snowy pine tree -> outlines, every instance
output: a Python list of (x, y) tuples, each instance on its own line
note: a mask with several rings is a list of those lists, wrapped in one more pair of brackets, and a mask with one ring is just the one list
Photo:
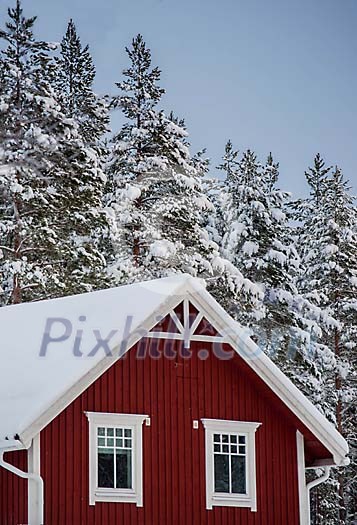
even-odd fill
[(109, 118), (107, 104), (105, 100), (94, 93), (93, 86), (96, 72), (88, 45), (83, 47), (77, 32), (74, 22), (70, 19), (67, 29), (60, 46), (60, 55), (55, 58), (56, 67), (55, 71), (54, 84), (61, 107), (66, 116), (75, 119), (79, 126), (79, 130), (85, 142), (93, 146), (97, 146), (99, 141), (108, 129)]
[(217, 168), (226, 171), (226, 180), (223, 184), (220, 180), (206, 182), (207, 190), (214, 205), (214, 212), (208, 219), (206, 227), (211, 239), (218, 244), (221, 258), (220, 260), (225, 262), (220, 274), (216, 275), (212, 285), (211, 292), (220, 303), (235, 317), (238, 308), (242, 314), (241, 321), (243, 321), (244, 312), (260, 309), (263, 293), (260, 286), (243, 276), (237, 265), (231, 246), (225, 246), (230, 226), (234, 228), (236, 224), (235, 209), (235, 195), (228, 190), (228, 186), (234, 185), (236, 174), (238, 152), (234, 151), (230, 140), (226, 146), (222, 165)]
[[(328, 347), (335, 357), (334, 366), (323, 370), (325, 398), (330, 407), (329, 415), (333, 413), (336, 426), (349, 442), (351, 449), (351, 466), (344, 470), (338, 470), (329, 485), (321, 486), (315, 499), (314, 523), (335, 524), (352, 523), (356, 513), (357, 488), (356, 471), (356, 399), (357, 387), (356, 376), (357, 354), (357, 305), (356, 301), (357, 281), (357, 212), (347, 184), (338, 168), (326, 168), (323, 160), (318, 154), (314, 161), (314, 166), (305, 174), (310, 187), (310, 198), (295, 204), (297, 212), (296, 216), (302, 223), (298, 232), (299, 244), (302, 260), (302, 272), (298, 282), (299, 288), (311, 302), (324, 309), (337, 321), (333, 327), (322, 326), (321, 342)], [(326, 491), (330, 492), (326, 499)]]
[(124, 282), (162, 276), (181, 271), (194, 275), (209, 276), (214, 272), (214, 260), (218, 256), (217, 245), (210, 240), (204, 227), (205, 215), (213, 207), (202, 189), (202, 176), (207, 166), (201, 154), (191, 158), (184, 123), (176, 119), (172, 114), (168, 117), (157, 106), (164, 91), (159, 85), (160, 69), (151, 67), (151, 53), (140, 34), (133, 41), (130, 49), (126, 49), (131, 62), (130, 67), (123, 72), (125, 79), (117, 85), (122, 93), (113, 100), (113, 107), (121, 108), (127, 121), (112, 142), (113, 148), (108, 170), (109, 174), (108, 204), (112, 212), (114, 228), (113, 241), (115, 252), (112, 270), (118, 282)]
[[(287, 214), (288, 194), (276, 188), (279, 172), (279, 168), (270, 154), (265, 165), (261, 165), (252, 151), (248, 150), (239, 158), (238, 152), (234, 150), (232, 143), (228, 141), (221, 168), (227, 175), (216, 198), (217, 203), (216, 226), (223, 257), (228, 259), (241, 273), (248, 282), (237, 294), (226, 294), (226, 307), (237, 320), (251, 329), (254, 338), (259, 344), (273, 359), (305, 392), (313, 395), (316, 403), (322, 402), (320, 387), (321, 380), (316, 361), (330, 359), (326, 354), (326, 348), (316, 344), (316, 339), (322, 333), (319, 325), (325, 313), (301, 295), (296, 288), (295, 281), (299, 266), (299, 257), (295, 249)], [(333, 322), (330, 318), (325, 316), (325, 323)]]
[[(109, 221), (102, 207), (104, 196), (104, 191), (106, 179), (103, 178), (104, 166), (108, 152), (104, 136), (109, 130), (109, 109), (107, 99), (96, 94), (93, 89), (96, 72), (92, 57), (88, 45), (83, 46), (72, 18), (68, 24), (66, 32), (61, 42), (59, 56), (55, 56), (54, 60), (55, 64), (52, 83), (56, 93), (56, 97), (60, 104), (62, 112), (69, 118), (73, 119), (78, 127), (78, 131), (84, 146), (90, 151), (92, 162), (96, 166), (98, 178), (95, 182), (95, 198), (94, 203), (97, 211), (96, 216), (91, 222), (91, 228), (86, 242), (95, 246), (107, 259), (111, 254), (111, 250), (109, 238)], [(78, 170), (79, 184), (82, 177), (85, 186), (87, 175), (85, 164), (82, 176), (80, 173), (80, 165)]]
[(104, 261), (90, 238), (93, 222), (97, 221), (98, 213), (97, 208), (100, 204), (100, 187), (105, 181), (92, 150), (84, 146), (75, 123), (63, 114), (48, 79), (53, 78), (54, 64), (50, 56), (54, 45), (35, 40), (32, 30), (36, 17), (24, 18), (21, 3), (17, 0), (15, 8), (8, 11), (9, 19), (4, 30), (0, 30), (0, 37), (8, 46), (1, 52), (0, 137), (0, 291), (2, 304), (16, 303), (90, 289), (100, 283)]

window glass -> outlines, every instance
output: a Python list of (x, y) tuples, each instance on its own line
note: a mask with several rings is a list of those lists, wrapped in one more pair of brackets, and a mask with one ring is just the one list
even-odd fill
[(98, 448), (98, 487), (105, 488), (114, 488), (114, 453), (113, 449)]
[(229, 493), (229, 455), (215, 454), (214, 460), (215, 478), (215, 492), (224, 492)]
[(243, 456), (231, 456), (232, 468), (232, 493), (246, 494), (246, 458)]
[(121, 449), (116, 451), (116, 468), (117, 472), (116, 483), (116, 488), (123, 488), (127, 489), (132, 488), (132, 450), (125, 450)]

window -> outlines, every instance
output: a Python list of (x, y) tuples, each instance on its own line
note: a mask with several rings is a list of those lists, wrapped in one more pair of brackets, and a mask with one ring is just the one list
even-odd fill
[(89, 490), (90, 506), (98, 502), (123, 502), (134, 503), (138, 506), (142, 506), (143, 502), (142, 485), (142, 427), (144, 420), (149, 416), (140, 415), (86, 412), (89, 423)]
[(256, 511), (256, 479), (255, 456), (255, 432), (261, 423), (242, 422), (222, 420), (202, 419), (206, 435), (206, 499), (207, 509), (212, 509), (213, 506), (227, 506), (250, 507), (252, 511)]

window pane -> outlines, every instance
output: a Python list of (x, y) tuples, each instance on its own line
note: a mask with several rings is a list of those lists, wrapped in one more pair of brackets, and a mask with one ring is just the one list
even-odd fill
[(222, 442), (224, 443), (228, 443), (229, 437), (228, 435), (223, 434), (222, 437)]
[(232, 493), (246, 494), (246, 480), (245, 463), (246, 459), (245, 456), (231, 456), (232, 480)]
[(215, 488), (215, 492), (222, 492), (229, 493), (229, 455), (222, 455), (214, 454), (214, 474)]
[(131, 450), (117, 450), (116, 453), (116, 488), (132, 488), (132, 455)]
[(219, 443), (220, 443), (220, 434), (214, 434), (214, 442)]
[(114, 453), (113, 449), (108, 449), (98, 448), (98, 487), (105, 488), (114, 488)]
[(122, 437), (123, 433), (123, 429), (118, 429), (117, 427), (116, 432), (116, 436), (118, 437)]
[(107, 431), (107, 435), (110, 436), (114, 436), (114, 428), (108, 428)]
[(125, 429), (125, 437), (131, 437), (131, 431), (132, 433), (131, 429)]
[(105, 434), (105, 428), (101, 427), (99, 427), (98, 430), (98, 435), (100, 436), (104, 436)]
[(231, 435), (230, 438), (230, 442), (233, 443), (237, 443), (237, 436), (235, 435)]
[(239, 436), (239, 444), (245, 444), (245, 436)]

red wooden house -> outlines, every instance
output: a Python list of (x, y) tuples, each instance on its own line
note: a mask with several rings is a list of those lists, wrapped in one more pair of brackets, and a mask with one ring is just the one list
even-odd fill
[[(331, 466), (341, 466), (347, 463), (348, 444), (334, 428), (253, 342), (242, 327), (231, 319), (197, 280), (184, 275), (66, 298), (0, 308), (1, 352), (0, 389), (0, 525), (107, 525), (111, 524), (174, 525), (301, 525), (309, 523), (309, 492), (312, 487), (327, 478)], [(307, 486), (304, 469), (318, 466), (325, 473)]]

